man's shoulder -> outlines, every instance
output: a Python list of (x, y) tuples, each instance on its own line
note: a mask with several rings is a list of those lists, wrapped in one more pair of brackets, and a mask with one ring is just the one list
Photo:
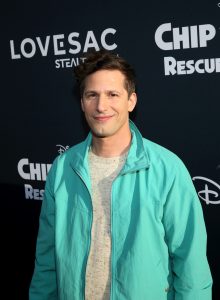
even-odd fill
[(56, 157), (54, 160), (47, 176), (47, 180), (48, 184), (56, 186), (55, 187), (55, 188), (59, 186), (60, 182), (65, 178), (69, 177), (70, 174), (74, 174), (71, 172), (73, 171), (72, 167), (77, 165), (79, 163), (83, 164), (84, 155), (86, 150), (86, 145), (85, 141), (83, 141), (79, 143), (72, 146), (68, 149)]
[(175, 178), (179, 178), (179, 180), (183, 185), (188, 186), (192, 186), (191, 177), (187, 167), (186, 168), (185, 164), (180, 157), (170, 150), (156, 143), (144, 138), (143, 141), (145, 150), (149, 158), (149, 161), (150, 167), (154, 174), (164, 179), (165, 177), (170, 182), (172, 182)]
[(82, 155), (82, 154), (85, 150), (85, 141), (81, 141), (83, 142), (80, 142), (72, 146), (61, 154), (56, 157), (57, 162), (58, 161), (67, 160), (71, 160), (77, 155)]
[(136, 142), (137, 140), (137, 146), (140, 150), (141, 149), (143, 144), (143, 148), (148, 158), (151, 165), (155, 163), (158, 164), (159, 162), (164, 164), (166, 166), (178, 164), (183, 164), (182, 161), (175, 153), (161, 145), (151, 140), (144, 137), (143, 137), (141, 133), (133, 122), (130, 122), (131, 129), (133, 130), (137, 137)]
[[(83, 141), (81, 142), (76, 144), (72, 146), (68, 149), (62, 153), (55, 157), (54, 161), (53, 161), (51, 169), (55, 171), (62, 169), (62, 170), (66, 169), (67, 165), (68, 167), (70, 163), (75, 161), (80, 158), (84, 159), (83, 158), (83, 153), (85, 153), (85, 141)], [(52, 173), (51, 171), (50, 173)]]
[(144, 138), (143, 137), (143, 142), (145, 150), (147, 153), (151, 164), (163, 164), (164, 166), (171, 167), (185, 167), (185, 166), (180, 157), (176, 154), (167, 148), (163, 146), (148, 139)]
[(65, 154), (70, 155), (71, 155), (71, 153), (73, 154), (83, 150), (85, 147), (85, 140), (84, 140), (80, 142), (76, 144), (75, 144), (69, 148), (66, 152), (68, 152)]

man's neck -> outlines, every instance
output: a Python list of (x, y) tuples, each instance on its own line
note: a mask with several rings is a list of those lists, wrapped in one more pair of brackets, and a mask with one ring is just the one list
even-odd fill
[(129, 151), (131, 140), (131, 133), (129, 130), (128, 134), (121, 139), (118, 138), (113, 136), (111, 137), (100, 138), (100, 137), (93, 136), (91, 149), (92, 147), (92, 152), (98, 156), (105, 157), (111, 157), (123, 155), (125, 153)]

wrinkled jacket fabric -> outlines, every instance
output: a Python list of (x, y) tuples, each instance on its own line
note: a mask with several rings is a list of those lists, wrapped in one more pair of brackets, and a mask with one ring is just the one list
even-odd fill
[[(112, 241), (111, 250), (111, 300), (211, 300), (211, 292), (212, 280), (206, 257), (206, 233), (201, 206), (190, 177), (184, 165), (178, 157), (164, 148), (143, 138), (133, 123), (130, 122), (132, 141), (125, 165), (113, 183), (111, 194), (111, 237)], [(37, 242), (35, 269), (30, 288), (30, 300), (80, 300), (85, 298), (85, 274), (91, 239), (92, 214), (91, 186), (88, 163), (88, 151), (91, 144), (92, 137), (90, 133), (85, 141), (71, 148), (56, 159), (52, 166), (47, 179), (40, 217), (40, 224)]]

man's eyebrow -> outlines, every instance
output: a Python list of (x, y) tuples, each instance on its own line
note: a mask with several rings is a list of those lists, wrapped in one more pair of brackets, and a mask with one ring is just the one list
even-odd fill
[(122, 91), (115, 89), (110, 89), (105, 91), (107, 92), (105, 93), (116, 93), (121, 94), (122, 92)]
[(95, 93), (99, 93), (97, 91), (93, 90), (86, 90), (88, 91), (84, 91), (84, 94)]
[[(121, 91), (114, 89), (110, 89), (103, 92), (108, 93), (112, 93), (112, 92), (121, 94)], [(95, 93), (99, 93), (99, 91), (93, 90), (87, 90), (83, 92), (85, 93), (83, 94)]]

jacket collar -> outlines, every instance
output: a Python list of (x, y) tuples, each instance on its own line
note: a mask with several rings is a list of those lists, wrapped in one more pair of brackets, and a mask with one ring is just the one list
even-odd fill
[[(143, 168), (149, 168), (150, 163), (149, 162), (149, 158), (146, 150), (143, 143), (143, 138), (141, 134), (133, 122), (130, 119), (129, 124), (132, 135), (132, 139), (131, 144), (125, 164), (122, 170), (121, 169), (121, 174), (123, 174), (134, 171), (139, 170)], [(70, 163), (74, 170), (78, 172), (82, 177), (88, 177), (89, 172), (88, 161), (88, 155), (89, 149), (91, 145), (92, 140), (92, 136), (91, 131), (83, 142), (76, 146), (75, 150)]]
[(143, 138), (140, 132), (132, 121), (130, 120), (129, 122), (130, 128), (132, 135), (132, 139), (126, 162), (123, 169), (122, 169), (121, 173), (125, 173), (134, 171), (139, 170), (145, 168), (149, 168), (150, 163), (149, 160), (148, 153), (146, 152), (146, 148), (144, 147)]

